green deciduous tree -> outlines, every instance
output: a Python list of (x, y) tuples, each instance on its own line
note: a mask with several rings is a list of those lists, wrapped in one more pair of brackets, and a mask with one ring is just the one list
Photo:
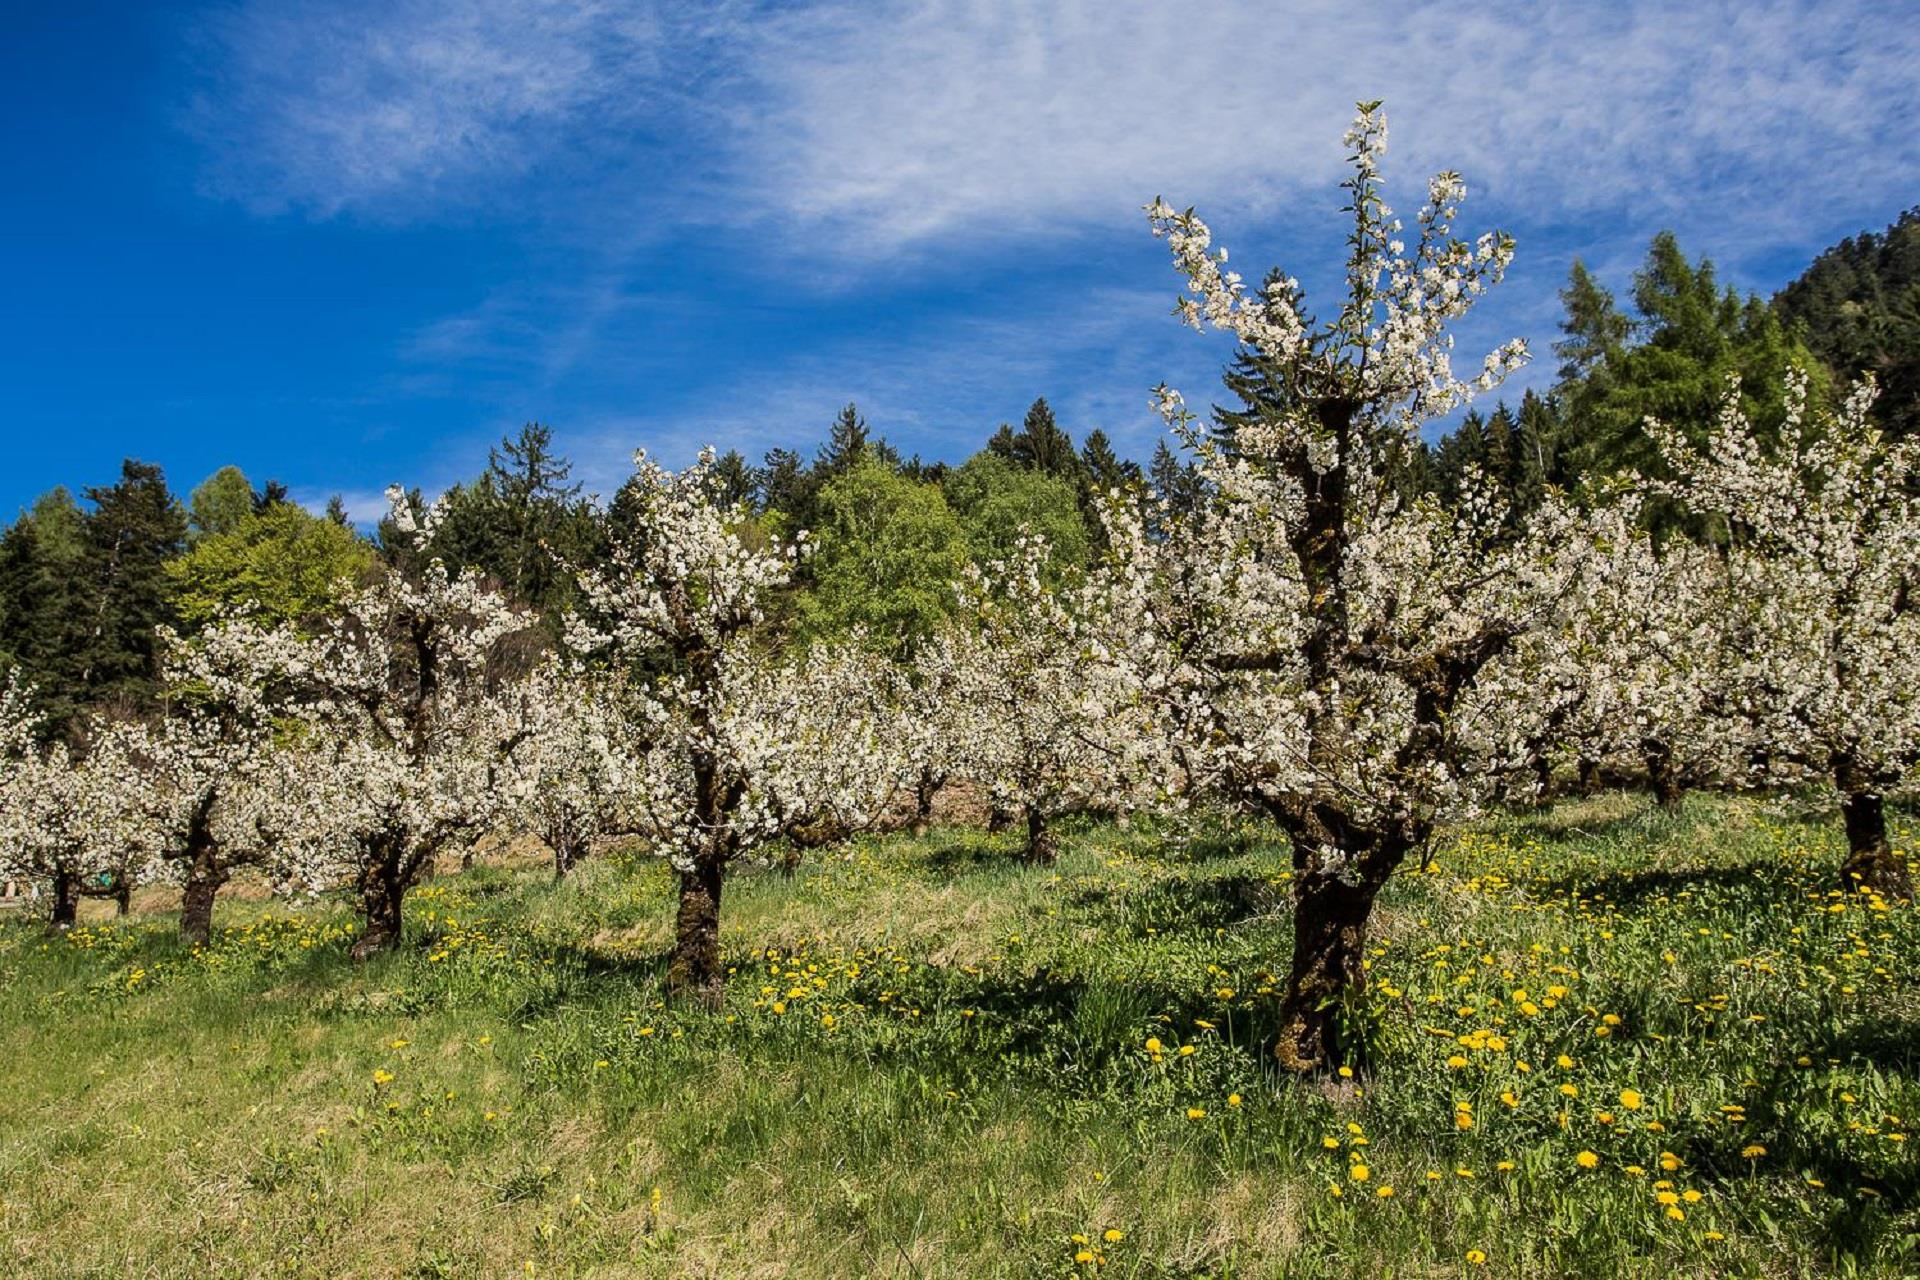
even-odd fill
[(865, 628), (870, 643), (897, 656), (904, 656), (955, 608), (954, 584), (967, 566), (967, 534), (937, 485), (916, 482), (877, 461), (867, 460), (834, 478), (820, 491), (811, 568), (813, 589), (799, 604), (800, 628), (807, 638), (839, 638), (855, 628)]
[(965, 528), (972, 557), (981, 562), (1006, 559), (1014, 553), (1024, 528), (1047, 539), (1056, 563), (1079, 564), (1086, 561), (1090, 545), (1087, 523), (1081, 513), (1079, 489), (1073, 482), (1048, 472), (1026, 468), (989, 449), (978, 454), (949, 475), (944, 485), (946, 497)]
[(229, 529), (198, 538), (183, 555), (166, 565), (176, 593), (174, 606), (183, 625), (194, 630), (233, 610), (248, 610), (267, 626), (310, 619), (337, 603), (344, 593), (362, 585), (377, 563), (372, 547), (349, 528), (286, 501), (249, 513)]
[(250, 482), (238, 467), (229, 465), (221, 468), (207, 478), (191, 492), (188, 502), (191, 535), (197, 537), (230, 532), (255, 511), (257, 503), (261, 505)]

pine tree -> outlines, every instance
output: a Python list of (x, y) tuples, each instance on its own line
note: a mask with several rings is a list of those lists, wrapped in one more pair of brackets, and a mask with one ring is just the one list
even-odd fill
[(1144, 480), (1143, 472), (1137, 463), (1119, 458), (1105, 432), (1096, 427), (1088, 435), (1081, 450), (1081, 462), (1088, 484), (1093, 491), (1103, 494), (1114, 489), (1125, 489)]
[(1081, 463), (1069, 434), (1059, 426), (1050, 407), (1044, 397), (1035, 400), (1026, 413), (1021, 431), (1014, 441), (1015, 461), (1029, 468), (1045, 472), (1079, 484), (1083, 479)]
[(791, 519), (810, 507), (812, 492), (807, 470), (798, 453), (790, 449), (776, 448), (766, 452), (756, 477), (756, 501), (762, 511), (779, 513)]
[[(1734, 289), (1722, 287), (1710, 260), (1689, 261), (1671, 232), (1662, 232), (1651, 241), (1645, 262), (1632, 281), (1633, 317), (1623, 318), (1608, 295), (1578, 263), (1562, 296), (1567, 309), (1561, 344), (1563, 382), (1555, 391), (1565, 407), (1568, 465), (1588, 483), (1625, 470), (1661, 476), (1665, 466), (1642, 425), (1649, 416), (1676, 425), (1701, 439), (1716, 416), (1729, 376), (1740, 378), (1742, 406), (1751, 419), (1770, 429), (1783, 415), (1787, 373), (1791, 366), (1818, 370), (1811, 352), (1792, 338), (1776, 313), (1755, 296), (1742, 299)], [(1672, 522), (1664, 504), (1652, 504), (1648, 514), (1657, 526)], [(1823, 371), (1815, 388), (1816, 401), (1827, 391)]]
[(554, 449), (551, 429), (534, 421), (490, 451), (487, 469), (474, 481), (456, 487), (446, 495), (446, 510), (431, 549), (451, 564), (478, 567), (496, 579), (509, 598), (537, 608), (552, 628), (573, 599), (573, 578), (560, 561), (580, 562), (595, 545), (595, 522), (578, 484), (571, 482), (571, 462)]
[(151, 695), (155, 675), (156, 627), (173, 620), (170, 580), (164, 569), (167, 561), (183, 549), (187, 532), (186, 512), (169, 491), (160, 467), (130, 459), (123, 463), (121, 479), (113, 486), (88, 488), (85, 495), (94, 507), (85, 517), (84, 583), (87, 595), (80, 681), (89, 702), (141, 705)]
[(86, 542), (84, 516), (64, 486), (44, 495), (0, 537), (0, 669), (15, 669), (34, 686), (48, 732), (66, 731), (85, 699), (82, 682), (81, 627), (87, 615), (85, 591)]
[(1554, 344), (1554, 351), (1561, 359), (1559, 378), (1563, 384), (1588, 380), (1624, 351), (1632, 331), (1631, 319), (1619, 310), (1612, 295), (1595, 280), (1582, 261), (1576, 258), (1571, 268), (1569, 282), (1559, 295), (1566, 314), (1561, 326), (1565, 337)]
[(849, 403), (839, 414), (830, 428), (828, 440), (817, 455), (814, 468), (820, 484), (856, 466), (867, 457), (871, 432), (869, 425), (854, 403)]
[(716, 459), (710, 475), (714, 501), (724, 506), (751, 502), (756, 488), (756, 478), (752, 468), (737, 449), (732, 449)]

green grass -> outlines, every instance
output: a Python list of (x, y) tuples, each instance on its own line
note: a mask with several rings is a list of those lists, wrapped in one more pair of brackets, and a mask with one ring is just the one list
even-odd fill
[(1284, 851), (1265, 829), (1211, 831), (1183, 841), (1147, 828), (1073, 830), (1056, 869), (1019, 867), (1011, 846), (962, 830), (860, 843), (800, 870), (739, 874), (725, 901), (732, 995), (723, 1014), (664, 1008), (658, 996), (672, 885), (662, 866), (599, 861), (559, 888), (533, 863), (447, 876), (415, 896), (404, 951), (356, 969), (344, 958), (354, 921), (340, 904), (224, 903), (212, 947), (183, 950), (165, 915), (96, 923), (60, 940), (13, 916), (0, 930), (0, 1274), (33, 1276), (1168, 1277), (1891, 1275), (1920, 1274), (1920, 1178), (1907, 1129), (1920, 1109), (1920, 928), (1912, 914), (1830, 895), (1839, 842), (1824, 814), (1702, 798), (1674, 819), (1613, 796), (1460, 832), (1390, 890), (1377, 921), (1369, 1008), (1353, 1013), (1372, 1046), (1373, 1074), (1312, 1087), (1275, 1080), (1262, 1054), (1288, 934)]

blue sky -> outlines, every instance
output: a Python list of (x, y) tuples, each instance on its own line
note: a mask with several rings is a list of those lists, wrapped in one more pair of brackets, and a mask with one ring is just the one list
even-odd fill
[(903, 451), (957, 460), (1044, 394), (1076, 437), (1099, 425), (1137, 457), (1154, 447), (1146, 389), (1165, 379), (1204, 402), (1225, 351), (1167, 316), (1177, 284), (1138, 207), (1156, 194), (1200, 208), (1249, 277), (1277, 263), (1313, 288), (1339, 259), (1340, 134), (1357, 97), (1386, 97), (1393, 127), (1387, 179), (1410, 212), (1431, 170), (1458, 167), (1471, 188), (1463, 229), (1506, 226), (1520, 238), (1517, 268), (1462, 332), (1463, 357), (1517, 333), (1537, 350), (1522, 385), (1550, 380), (1558, 285), (1576, 254), (1621, 286), (1655, 230), (1669, 226), (1739, 287), (1771, 291), (1821, 247), (1920, 202), (1920, 26), (1905, 3), (1468, 4), (1222, 3), (613, 3), (608, 0), (416, 0), (10, 5), (0, 55), (6, 197), (0, 201), (0, 373), (10, 400), (0, 513), (52, 486), (110, 482), (123, 455), (159, 461), (182, 492), (227, 461), (316, 503), (337, 490), (365, 518), (390, 480), (438, 488), (478, 470), (489, 443), (530, 418), (549, 423), (591, 487), (610, 493), (638, 445), (683, 462), (705, 440), (757, 455), (776, 443), (809, 449), (850, 399)]

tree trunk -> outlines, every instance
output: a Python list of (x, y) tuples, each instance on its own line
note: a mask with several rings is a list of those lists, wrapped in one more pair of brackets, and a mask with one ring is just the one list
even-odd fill
[(940, 785), (930, 770), (923, 769), (915, 784), (915, 810), (910, 833), (916, 838), (923, 838), (930, 829), (934, 799)]
[(364, 923), (363, 933), (350, 950), (350, 959), (362, 961), (381, 951), (397, 947), (403, 937), (403, 900), (408, 886), (392, 861), (384, 859), (362, 871), (361, 880), (361, 907)]
[(1670, 814), (1680, 811), (1684, 792), (1680, 772), (1669, 744), (1658, 739), (1648, 739), (1643, 744), (1643, 755), (1651, 789), (1661, 809)]
[(1578, 782), (1579, 790), (1582, 795), (1592, 797), (1600, 792), (1602, 784), (1599, 762), (1583, 757), (1578, 762)]
[(724, 859), (709, 856), (697, 861), (692, 870), (681, 873), (675, 944), (666, 979), (669, 999), (696, 1001), (710, 1008), (719, 1008), (724, 999), (726, 977), (720, 954), (720, 909), (725, 867)]
[(1024, 860), (1033, 865), (1053, 865), (1057, 859), (1057, 842), (1055, 836), (1048, 828), (1044, 813), (1038, 806), (1030, 805), (1026, 808), (1027, 841)]
[(1530, 762), (1536, 785), (1533, 803), (1545, 805), (1553, 799), (1554, 793), (1553, 767), (1551, 758), (1545, 750), (1536, 750), (1532, 753)]
[(1341, 1065), (1350, 1047), (1340, 1041), (1341, 1008), (1364, 990), (1364, 954), (1368, 922), (1379, 887), (1367, 879), (1352, 884), (1335, 874), (1319, 874), (1295, 879), (1293, 959), (1281, 1007), (1281, 1025), (1274, 1053), (1281, 1068), (1305, 1075)]
[(554, 861), (554, 877), (556, 882), (563, 881), (581, 858), (583, 851), (579, 846), (581, 842), (570, 833), (562, 832), (554, 835), (551, 841)]
[(130, 913), (131, 905), (132, 883), (130, 876), (123, 874), (115, 874), (113, 896), (116, 906), (116, 915), (123, 918)]
[(79, 889), (78, 878), (68, 871), (57, 871), (53, 874), (51, 886), (51, 907), (49, 925), (53, 930), (63, 932), (73, 927), (77, 920)]
[(990, 834), (997, 834), (1006, 830), (1013, 823), (1013, 814), (1008, 810), (997, 805), (990, 808), (987, 829)]
[(1914, 895), (1912, 879), (1904, 858), (1894, 849), (1888, 836), (1882, 796), (1878, 791), (1851, 791), (1842, 795), (1842, 810), (1849, 850), (1842, 872), (1842, 886), (1851, 892), (1864, 887), (1888, 899), (1911, 900)]
[(191, 944), (205, 945), (209, 941), (217, 892), (227, 879), (225, 873), (203, 863), (195, 863), (189, 870), (183, 893), (181, 913), (181, 932), (184, 939)]

